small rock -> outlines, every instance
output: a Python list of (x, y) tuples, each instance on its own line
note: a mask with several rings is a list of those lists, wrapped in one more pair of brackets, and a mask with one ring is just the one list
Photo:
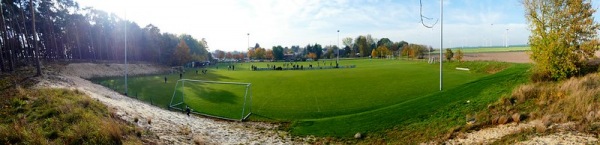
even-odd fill
[(360, 139), (362, 136), (360, 132), (357, 132), (354, 136), (355, 139)]
[(595, 120), (593, 119), (597, 118), (595, 116), (595, 112), (594, 111), (590, 111), (586, 117), (587, 120), (591, 122)]
[(509, 122), (509, 118), (505, 116), (501, 116), (498, 120), (498, 124), (505, 124)]
[(512, 120), (517, 123), (519, 123), (521, 120), (521, 114), (517, 113), (516, 113), (512, 115)]

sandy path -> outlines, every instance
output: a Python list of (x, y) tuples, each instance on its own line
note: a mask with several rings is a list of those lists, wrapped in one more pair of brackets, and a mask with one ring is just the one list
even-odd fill
[(559, 144), (563, 145), (576, 144), (598, 144), (598, 139), (592, 135), (588, 134), (573, 132), (561, 132), (553, 134), (544, 136), (538, 136), (530, 139), (526, 141), (523, 141), (516, 144), (523, 145), (530, 145), (549, 144)]
[[(536, 125), (541, 123), (540, 119), (518, 124), (516, 123), (505, 124), (483, 129), (465, 134), (462, 138), (457, 138), (448, 140), (443, 143), (445, 144), (489, 144), (500, 139), (505, 136), (519, 133), (527, 129), (535, 129)], [(519, 142), (516, 144), (525, 144), (529, 145), (542, 144), (595, 144), (599, 143), (597, 138), (591, 134), (579, 133), (574, 132), (567, 129), (573, 127), (574, 123), (570, 123), (554, 124), (548, 128), (558, 128), (559, 132), (548, 135), (542, 136), (535, 136), (525, 141)]]
[[(194, 144), (194, 140), (207, 144), (299, 144), (310, 138), (296, 138), (292, 139), (286, 132), (277, 130), (278, 125), (258, 122), (240, 122), (224, 121), (195, 116), (189, 117), (180, 112), (169, 111), (129, 98), (102, 86), (93, 83), (78, 76), (78, 72), (82, 74), (81, 76), (98, 76), (104, 70), (109, 77), (112, 74), (118, 74), (122, 71), (114, 72), (104, 68), (93, 69), (95, 64), (75, 64), (67, 66), (57, 73), (52, 74), (51, 72), (44, 78), (39, 81), (38, 87), (77, 89), (84, 92), (94, 99), (96, 99), (114, 110), (119, 117), (129, 122), (133, 122), (134, 118), (139, 118), (137, 125), (152, 132), (160, 144)], [(133, 66), (133, 71), (139, 71), (148, 66), (142, 65), (137, 66)], [(191, 133), (185, 133), (188, 127)], [(148, 120), (151, 120), (151, 124), (148, 124)], [(156, 70), (152, 70), (151, 73)]]
[(458, 138), (449, 140), (444, 142), (444, 144), (488, 144), (493, 142), (507, 135), (517, 133), (521, 131), (523, 129), (532, 128), (536, 125), (534, 125), (534, 121), (531, 122), (518, 124), (514, 123), (502, 125), (499, 125), (491, 128), (487, 128), (477, 131), (469, 133), (466, 133), (464, 138)]

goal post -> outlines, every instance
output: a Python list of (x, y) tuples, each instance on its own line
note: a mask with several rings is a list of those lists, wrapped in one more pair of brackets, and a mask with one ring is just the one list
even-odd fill
[(169, 108), (185, 111), (188, 106), (192, 113), (222, 119), (244, 121), (252, 114), (251, 105), (252, 107), (252, 98), (251, 83), (231, 82), (211, 81), (201, 80), (181, 79), (177, 81), (174, 90), (173, 95), (169, 104)]

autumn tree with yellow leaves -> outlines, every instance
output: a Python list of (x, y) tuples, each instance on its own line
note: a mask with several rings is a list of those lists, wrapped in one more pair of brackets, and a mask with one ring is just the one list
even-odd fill
[(587, 72), (582, 72), (582, 68), (586, 67), (588, 61), (598, 49), (599, 41), (596, 32), (600, 30), (600, 25), (594, 21), (593, 15), (596, 11), (592, 6), (590, 0), (523, 0), (526, 13), (525, 15), (529, 25), (531, 32), (529, 39), (529, 44), (531, 47), (531, 53), (530, 57), (535, 63), (533, 80), (561, 80)]

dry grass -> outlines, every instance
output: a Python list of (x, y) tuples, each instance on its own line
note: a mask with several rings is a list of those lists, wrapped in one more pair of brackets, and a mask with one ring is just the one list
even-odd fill
[[(534, 127), (539, 134), (547, 131), (549, 126), (553, 123), (578, 122), (580, 131), (596, 132), (600, 132), (600, 129), (589, 129), (588, 125), (600, 120), (600, 103), (598, 99), (600, 96), (600, 73), (586, 75), (583, 77), (578, 77), (559, 82), (540, 82), (523, 85), (514, 89), (511, 96), (504, 97), (497, 102), (488, 107), (487, 120), (492, 124), (501, 124), (511, 121), (520, 122), (526, 119), (539, 119), (542, 121)], [(513, 114), (508, 120), (505, 114)]]
[(535, 124), (535, 129), (537, 133), (545, 133), (547, 131), (547, 127), (548, 126), (544, 125), (545, 124), (540, 122)]
[(100, 103), (86, 96), (79, 91), (73, 91), (62, 89), (30, 89), (19, 87), (6, 90), (14, 93), (6, 94), (0, 102), (1, 109), (0, 112), (0, 143), (10, 144), (106, 144), (141, 143), (140, 138), (135, 136), (131, 131), (136, 127), (112, 116), (113, 112), (109, 112), (108, 108)]

